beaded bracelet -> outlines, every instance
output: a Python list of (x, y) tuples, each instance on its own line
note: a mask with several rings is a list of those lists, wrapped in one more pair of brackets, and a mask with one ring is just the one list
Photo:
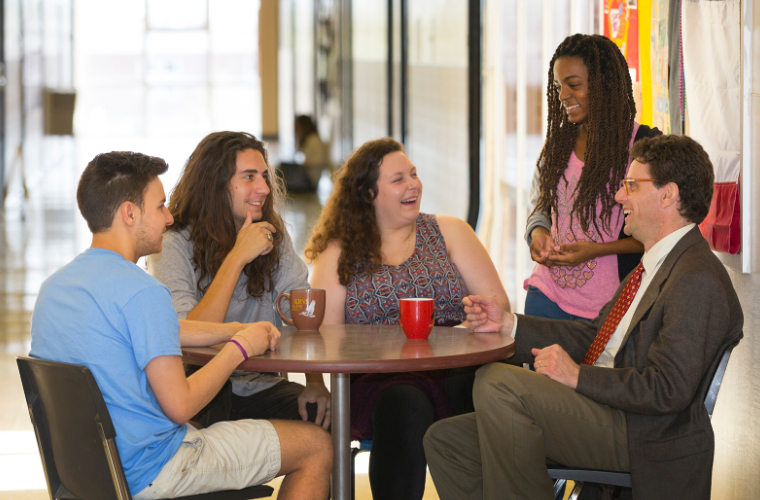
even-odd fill
[(231, 339), (228, 341), (233, 343), (239, 348), (243, 355), (245, 360), (247, 360), (249, 357), (247, 353), (241, 344), (237, 341), (233, 339)]

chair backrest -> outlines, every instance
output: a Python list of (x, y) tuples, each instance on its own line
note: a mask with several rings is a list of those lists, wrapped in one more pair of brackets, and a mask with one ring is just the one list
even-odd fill
[(114, 439), (116, 434), (102, 395), (90, 370), (85, 366), (19, 357), (17, 362), (31, 418), (36, 434), (51, 497), (73, 497), (85, 500), (131, 500)]
[(718, 394), (725, 372), (731, 353), (736, 344), (733, 344), (727, 348), (722, 356), (707, 392), (705, 399), (705, 407), (711, 419), (718, 395)]

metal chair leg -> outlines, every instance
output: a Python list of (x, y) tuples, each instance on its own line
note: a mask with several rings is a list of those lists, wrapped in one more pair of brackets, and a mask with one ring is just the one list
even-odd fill
[(356, 448), (352, 448), (351, 451), (351, 500), (355, 500), (355, 459), (357, 455), (363, 451), (363, 450)]
[(564, 479), (557, 479), (554, 484), (554, 496), (555, 500), (562, 500), (564, 495), (565, 487), (567, 481)]
[(576, 482), (573, 490), (568, 498), (568, 500), (577, 500), (582, 490), (584, 485), (580, 482)]

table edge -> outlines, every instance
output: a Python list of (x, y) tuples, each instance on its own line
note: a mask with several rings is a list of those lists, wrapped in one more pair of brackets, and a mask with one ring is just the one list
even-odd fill
[[(478, 365), (505, 360), (513, 355), (515, 351), (515, 342), (508, 345), (487, 351), (428, 358), (410, 358), (375, 360), (326, 361), (293, 360), (252, 357), (240, 364), (236, 369), (250, 371), (269, 372), (304, 373), (391, 373), (417, 371), (426, 371)], [(214, 355), (190, 351), (182, 348), (183, 360), (187, 364), (200, 365), (205, 365)]]

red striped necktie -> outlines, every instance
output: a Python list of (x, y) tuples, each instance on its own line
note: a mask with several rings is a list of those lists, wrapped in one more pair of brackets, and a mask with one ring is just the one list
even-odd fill
[(617, 327), (621, 320), (628, 310), (641, 284), (642, 274), (644, 270), (643, 264), (640, 262), (626, 283), (624, 288), (602, 326), (587, 353), (582, 363), (586, 365), (593, 365), (597, 361)]

